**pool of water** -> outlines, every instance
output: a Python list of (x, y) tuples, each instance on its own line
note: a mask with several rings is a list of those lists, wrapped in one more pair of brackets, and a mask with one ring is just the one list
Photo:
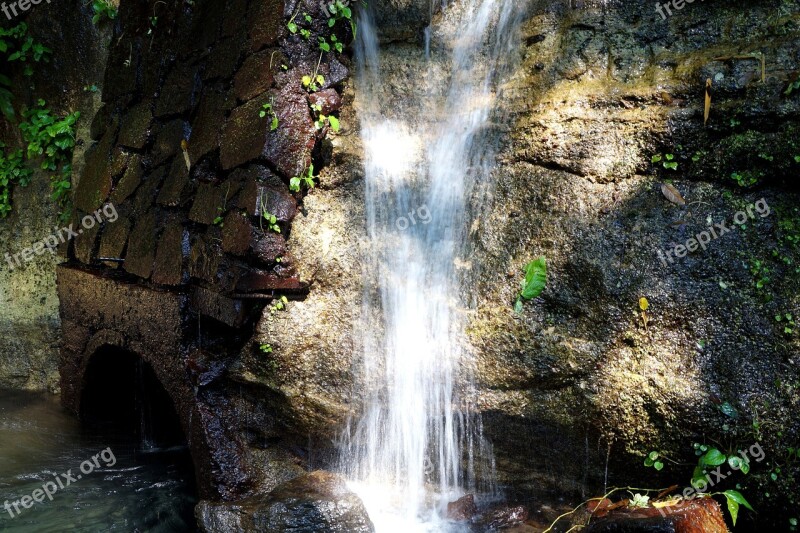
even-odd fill
[(86, 427), (60, 406), (58, 398), (54, 396), (0, 391), (0, 531), (43, 533), (68, 531), (85, 532), (115, 531), (136, 532), (197, 532), (192, 510), (197, 502), (190, 455), (186, 446), (153, 447), (143, 445), (135, 435), (127, 431)]

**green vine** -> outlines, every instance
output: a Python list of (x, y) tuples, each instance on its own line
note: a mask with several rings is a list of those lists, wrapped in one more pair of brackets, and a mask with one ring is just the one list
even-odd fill
[(27, 144), (26, 153), (28, 160), (41, 159), (40, 168), (51, 173), (50, 177), (52, 192), (52, 198), (62, 208), (62, 216), (67, 216), (69, 212), (69, 191), (71, 187), (71, 163), (75, 142), (75, 135), (74, 126), (80, 116), (78, 111), (66, 115), (60, 118), (53, 114), (51, 110), (46, 107), (46, 101), (39, 99), (36, 107), (26, 110), (23, 114), (25, 121), (19, 125), (24, 140)]

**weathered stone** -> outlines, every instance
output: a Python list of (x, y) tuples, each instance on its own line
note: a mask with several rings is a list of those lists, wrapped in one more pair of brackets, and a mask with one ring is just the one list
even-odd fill
[(136, 193), (131, 204), (131, 215), (135, 217), (140, 216), (149, 211), (155, 203), (158, 192), (166, 172), (166, 167), (162, 166), (150, 172), (143, 181)]
[[(103, 229), (98, 253), (98, 257), (117, 258), (121, 258), (126, 246), (130, 228), (130, 221), (126, 218), (120, 218), (112, 223), (107, 223)], [(105, 266), (115, 269), (119, 268), (120, 263), (116, 262), (103, 262)]]
[(102, 139), (87, 150), (85, 158), (85, 164), (76, 188), (74, 197), (75, 205), (80, 209), (87, 212), (93, 212), (103, 204), (107, 198), (112, 186), (112, 180), (109, 170), (110, 164), (109, 160), (114, 143), (116, 128), (112, 126), (106, 132)]
[(241, 300), (236, 300), (222, 295), (218, 292), (195, 286), (192, 289), (190, 302), (194, 311), (214, 319), (231, 327), (241, 327), (246, 319), (246, 309)]
[(174, 120), (162, 126), (157, 135), (152, 149), (150, 153), (150, 166), (155, 167), (160, 165), (170, 157), (181, 152), (181, 141), (186, 138), (185, 131), (185, 123), (181, 120)]
[(131, 153), (120, 147), (118, 147), (113, 150), (111, 162), (108, 169), (108, 173), (112, 180), (115, 182), (126, 169), (131, 155)]
[[(223, 16), (221, 32), (221, 37), (225, 38), (237, 35), (247, 35), (247, 30), (246, 26), (247, 20), (247, 0), (232, 0), (225, 3), (225, 12)], [(274, 13), (270, 16), (280, 16), (278, 13)]]
[(342, 100), (338, 92), (334, 89), (326, 89), (315, 93), (309, 94), (308, 99), (311, 106), (320, 106), (321, 109), (320, 114), (328, 115), (339, 110), (342, 105)]
[(202, 157), (211, 152), (218, 149), (219, 145), (220, 132), (225, 120), (225, 113), (229, 106), (229, 100), (228, 95), (217, 91), (209, 90), (204, 93), (197, 114), (192, 124), (192, 130), (188, 148), (191, 164), (196, 165)]
[(470, 520), (477, 512), (477, 508), (474, 499), (474, 495), (468, 494), (453, 502), (449, 502), (447, 505), (447, 517), (449, 520), (460, 521)]
[(263, 263), (269, 265), (275, 263), (278, 257), (284, 257), (288, 252), (286, 242), (282, 235), (272, 232), (264, 232), (255, 230), (252, 245), (252, 253)]
[(149, 279), (151, 275), (155, 258), (156, 244), (156, 218), (155, 213), (151, 211), (140, 218), (136, 223), (133, 230), (130, 235), (124, 266), (126, 271), (143, 279)]
[(273, 45), (281, 36), (286, 31), (284, 21), (282, 16), (275, 16), (284, 13), (284, 0), (254, 0), (250, 6), (248, 16), (248, 32), (250, 40), (250, 47), (251, 51), (256, 52), (267, 46)]
[(121, 146), (137, 149), (142, 149), (147, 143), (150, 137), (152, 118), (152, 102), (146, 99), (126, 112), (121, 121), (120, 131), (118, 141)]
[(110, 196), (110, 199), (113, 204), (118, 205), (125, 201), (137, 188), (141, 182), (144, 173), (141, 161), (141, 156), (137, 154), (132, 154), (125, 172), (120, 180), (115, 186), (113, 191)]
[(176, 63), (172, 70), (167, 77), (162, 88), (160, 96), (156, 102), (156, 111), (155, 116), (160, 117), (167, 115), (173, 115), (184, 114), (191, 110), (193, 103), (193, 95), (196, 82), (200, 81), (195, 79), (197, 75), (197, 69), (183, 63)]
[(316, 533), (320, 532), (341, 533), (372, 533), (374, 529), (362, 501), (347, 488), (344, 478), (338, 475), (316, 470), (278, 486), (267, 496), (229, 503), (213, 503), (205, 501), (198, 505), (196, 515), (202, 531), (208, 533), (269, 531), (276, 533)]
[(221, 186), (216, 186), (206, 183), (201, 183), (198, 187), (189, 216), (190, 219), (199, 223), (209, 225), (213, 224), (217, 217), (223, 217), (226, 211), (226, 194), (225, 189)]
[(316, 142), (316, 129), (311, 116), (306, 93), (300, 89), (300, 85), (288, 84), (275, 100), (274, 108), (281, 126), (275, 131), (268, 132), (267, 141), (263, 151), (263, 156), (282, 174), (286, 177), (300, 176), (309, 167), (311, 160), (311, 153)]
[(233, 37), (224, 39), (214, 46), (207, 60), (205, 69), (203, 75), (203, 80), (228, 79), (232, 77), (239, 62), (242, 52), (242, 43), (247, 39), (243, 33)]
[(72, 228), (80, 234), (74, 240), (74, 250), (76, 259), (87, 265), (92, 264), (96, 256), (95, 252), (97, 245), (97, 238), (100, 228), (97, 224), (90, 228), (81, 228), (80, 217), (77, 222)]
[(222, 248), (227, 253), (231, 253), (235, 255), (244, 255), (248, 250), (250, 246), (254, 229), (251, 222), (247, 216), (238, 211), (232, 211), (226, 215), (222, 232)]
[[(272, 87), (274, 80), (274, 72), (278, 70), (285, 60), (283, 54), (278, 50), (267, 49), (249, 56), (236, 74), (234, 81), (235, 96), (242, 101), (246, 101), (263, 93)], [(261, 101), (261, 104), (267, 103), (268, 101)]]
[(222, 134), (220, 159), (223, 169), (230, 169), (260, 158), (267, 142), (267, 135), (270, 119), (266, 117), (259, 117), (262, 101), (255, 99), (234, 109), (225, 124)]
[(512, 507), (503, 507), (492, 510), (481, 516), (478, 522), (481, 531), (496, 531), (512, 527), (520, 524), (524, 522), (528, 519), (528, 512), (526, 508), (522, 506), (516, 506)]
[(287, 292), (302, 293), (307, 290), (308, 284), (300, 281), (298, 278), (282, 278), (270, 272), (258, 270), (250, 270), (240, 277), (236, 285), (236, 291), (245, 293), (256, 292), (282, 291)]
[(262, 184), (248, 179), (244, 184), (237, 200), (237, 206), (243, 208), (252, 216), (261, 217), (266, 212), (276, 216), (280, 222), (291, 222), (297, 213), (297, 202), (282, 183), (278, 186)]
[(99, 140), (105, 133), (111, 120), (111, 109), (109, 104), (102, 104), (92, 120), (90, 131), (90, 138), (93, 140)]
[(158, 195), (157, 202), (162, 205), (174, 207), (181, 205), (184, 201), (188, 201), (188, 195), (185, 193), (190, 192), (189, 168), (187, 168), (184, 157), (180, 156), (174, 159), (163, 185), (160, 190)]
[(154, 283), (165, 285), (178, 285), (182, 283), (183, 277), (184, 240), (188, 241), (188, 235), (185, 231), (181, 223), (177, 221), (171, 221), (166, 226), (159, 240), (155, 261), (152, 279)]
[(189, 266), (189, 272), (190, 276), (210, 283), (216, 282), (220, 263), (222, 259), (222, 254), (220, 249), (212, 240), (201, 235), (192, 236)]

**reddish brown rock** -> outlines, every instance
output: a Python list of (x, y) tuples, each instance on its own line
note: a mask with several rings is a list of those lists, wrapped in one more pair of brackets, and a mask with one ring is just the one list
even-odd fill
[(712, 498), (699, 498), (677, 505), (658, 509), (653, 507), (643, 508), (621, 508), (611, 511), (608, 515), (591, 522), (585, 531), (590, 533), (729, 533), (727, 528), (718, 503)]
[(272, 273), (258, 270), (252, 270), (243, 275), (238, 281), (235, 288), (237, 292), (248, 293), (255, 292), (281, 291), (286, 292), (303, 292), (307, 290), (308, 285), (297, 278), (282, 278)]
[(316, 142), (316, 129), (311, 115), (306, 93), (302, 90), (298, 79), (298, 83), (290, 83), (284, 88), (276, 99), (274, 107), (279, 120), (280, 126), (276, 131), (269, 132), (268, 139), (262, 155), (284, 176), (288, 178), (302, 175), (311, 163), (311, 154)]
[(255, 230), (254, 237), (252, 244), (252, 250), (254, 255), (263, 263), (267, 265), (275, 263), (278, 257), (282, 257), (288, 253), (286, 242), (282, 235), (272, 232), (265, 233), (260, 230)]
[(447, 517), (449, 520), (460, 521), (470, 520), (477, 512), (477, 508), (474, 499), (474, 495), (470, 494), (464, 496), (453, 502), (449, 502), (447, 505)]
[(321, 114), (328, 115), (339, 110), (342, 105), (341, 97), (335, 89), (328, 89), (308, 95), (308, 99), (311, 106), (317, 105), (321, 107)]

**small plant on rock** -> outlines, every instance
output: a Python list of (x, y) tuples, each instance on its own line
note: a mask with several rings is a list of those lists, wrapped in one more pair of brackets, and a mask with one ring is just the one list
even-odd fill
[(291, 178), (290, 183), (290, 190), (293, 192), (299, 192), (301, 189), (301, 185), (305, 184), (308, 189), (313, 189), (315, 185), (314, 180), (315, 179), (314, 172), (314, 167), (313, 162), (306, 171), (302, 175)]
[(522, 284), (522, 289), (518, 295), (514, 308), (516, 313), (521, 313), (523, 309), (523, 300), (529, 301), (538, 297), (544, 290), (546, 283), (547, 273), (546, 258), (543, 256), (528, 263), (525, 268), (526, 274)]
[(106, 0), (93, 0), (92, 7), (94, 14), (92, 18), (92, 24), (97, 25), (104, 17), (110, 20), (116, 19), (118, 12), (117, 7)]

